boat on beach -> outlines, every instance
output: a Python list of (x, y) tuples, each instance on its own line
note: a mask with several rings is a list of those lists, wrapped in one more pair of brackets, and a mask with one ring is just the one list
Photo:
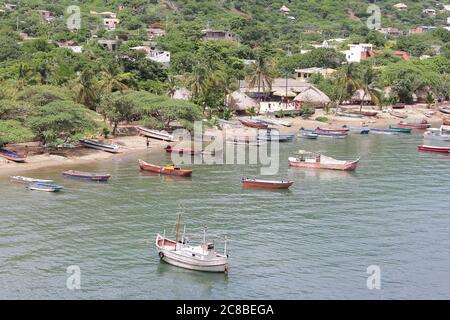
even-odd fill
[(80, 140), (79, 140), (82, 145), (86, 147), (100, 150), (112, 153), (117, 153), (120, 151), (120, 147), (118, 145), (105, 143), (98, 140), (90, 139), (82, 139)]
[(245, 119), (240, 119), (238, 120), (242, 123), (241, 124), (247, 127), (259, 129), (264, 129), (268, 128), (268, 124), (257, 120), (248, 119), (244, 120)]
[(254, 179), (246, 178), (242, 178), (241, 183), (243, 187), (253, 188), (274, 189), (288, 189), (295, 182), (291, 181), (286, 181), (282, 180), (280, 181), (268, 180)]
[(192, 174), (192, 170), (187, 170), (176, 167), (174, 165), (160, 166), (148, 163), (142, 160), (139, 160), (139, 165), (141, 170), (146, 171), (154, 172), (156, 173), (169, 175), (185, 177), (190, 177)]
[(450, 114), (450, 106), (441, 106), (443, 107), (439, 107), (439, 111), (446, 114)]
[(64, 187), (62, 186), (50, 184), (40, 183), (36, 183), (28, 186), (27, 185), (27, 189), (31, 190), (49, 192), (58, 192), (64, 189)]
[(28, 177), (20, 176), (11, 176), (10, 178), (12, 181), (24, 183), (44, 183), (49, 184), (53, 182), (53, 180), (49, 180), (32, 178)]
[(347, 132), (343, 133), (327, 131), (306, 129), (300, 128), (301, 133), (307, 132), (305, 133), (310, 133), (315, 134), (319, 137), (336, 138), (340, 139), (348, 137), (348, 133)]
[(170, 153), (189, 154), (193, 155), (202, 154), (203, 152), (204, 151), (200, 149), (180, 148), (175, 148), (169, 145), (164, 148), (166, 152)]
[(435, 140), (444, 141), (450, 141), (450, 126), (446, 126), (442, 125), (439, 129), (434, 128), (430, 128), (425, 132), (424, 133), (424, 138)]
[(318, 127), (314, 130), (319, 131), (325, 132), (338, 133), (348, 133), (350, 130), (348, 128), (338, 129), (334, 129)]
[(110, 174), (102, 173), (92, 173), (73, 170), (67, 170), (62, 173), (63, 176), (69, 178), (81, 180), (93, 181), (100, 182), (104, 182), (108, 181), (111, 177), (111, 175)]
[(243, 137), (245, 138), (239, 137), (233, 137), (231, 138), (227, 138), (226, 141), (227, 144), (242, 145), (253, 146), (260, 147), (263, 142), (264, 141), (260, 141), (256, 138), (257, 139), (250, 139), (250, 137)]
[(408, 115), (404, 113), (392, 110), (389, 110), (389, 114), (393, 116), (398, 118), (405, 119), (409, 116)]
[(174, 140), (174, 136), (164, 131), (155, 130), (142, 127), (136, 127), (140, 135), (150, 138), (166, 141), (173, 142)]
[(410, 128), (395, 127), (391, 125), (390, 124), (389, 129), (391, 132), (406, 133), (411, 133), (412, 129)]
[(175, 241), (166, 237), (164, 231), (163, 235), (157, 234), (155, 244), (159, 256), (161, 260), (167, 263), (181, 268), (198, 271), (228, 273), (228, 265), (227, 244), (225, 239), (224, 253), (220, 254), (215, 251), (215, 243), (207, 241), (206, 233), (207, 229), (206, 224), (204, 227), (202, 244), (195, 246), (190, 245), (189, 240), (185, 234), (186, 229), (184, 228), (183, 234), (180, 238), (180, 223), (181, 215), (178, 215), (176, 227)]
[(430, 127), (431, 125), (425, 120), (423, 120), (419, 122), (401, 121), (399, 122), (398, 127), (402, 128), (421, 129), (426, 129)]
[(26, 155), (15, 152), (10, 150), (4, 149), (0, 149), (0, 157), (6, 158), (8, 160), (16, 162), (24, 162), (26, 159)]
[(337, 114), (335, 115), (342, 117), (358, 118), (362, 118), (364, 116), (361, 114), (346, 112), (339, 111), (335, 113)]
[(450, 147), (444, 147), (425, 145), (417, 146), (418, 150), (423, 151), (435, 152), (444, 153), (450, 153)]
[(307, 168), (320, 169), (339, 170), (346, 171), (351, 171), (355, 170), (359, 162), (359, 158), (355, 160), (349, 161), (338, 160), (321, 154), (317, 152), (311, 152), (303, 150), (299, 150), (295, 157), (289, 157), (288, 160), (290, 166), (295, 167)]
[(293, 134), (279, 134), (278, 130), (277, 132), (276, 130), (274, 134), (271, 129), (267, 129), (267, 132), (263, 133), (265, 134), (260, 134), (257, 138), (257, 140), (268, 141), (288, 142), (292, 141), (295, 139), (295, 135)]

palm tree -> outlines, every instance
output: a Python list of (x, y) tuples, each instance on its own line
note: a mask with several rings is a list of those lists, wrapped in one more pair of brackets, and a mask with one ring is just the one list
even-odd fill
[(99, 84), (100, 86), (100, 90), (104, 93), (108, 94), (116, 90), (122, 91), (128, 89), (128, 86), (122, 82), (121, 81), (114, 73), (112, 69), (107, 66), (102, 66), (101, 70), (99, 74), (100, 78)]
[(174, 76), (173, 75), (169, 75), (166, 82), (166, 86), (167, 90), (166, 93), (170, 98), (174, 98), (173, 97), (178, 88), (178, 82)]
[(84, 69), (79, 75), (77, 82), (78, 82), (77, 87), (77, 92), (76, 101), (87, 106), (93, 110), (99, 101), (98, 96), (98, 87), (95, 81), (93, 72), (89, 69)]
[(349, 97), (353, 94), (354, 90), (358, 89), (357, 75), (356, 64), (354, 63), (350, 63), (341, 68), (336, 74), (338, 84), (339, 88), (338, 98), (336, 112), (340, 104), (342, 104), (343, 100)]
[(376, 105), (380, 105), (381, 95), (381, 90), (376, 86), (377, 75), (371, 65), (370, 65), (363, 68), (360, 73), (359, 78), (356, 82), (359, 89), (363, 91), (363, 95), (361, 100), (360, 111), (361, 113), (364, 102), (365, 97), (369, 96), (372, 102)]
[(249, 88), (251, 89), (257, 87), (258, 89), (258, 103), (260, 106), (261, 87), (264, 93), (271, 90), (272, 84), (273, 79), (271, 70), (271, 66), (261, 54), (252, 66), (250, 73), (247, 77), (247, 79), (249, 82)]

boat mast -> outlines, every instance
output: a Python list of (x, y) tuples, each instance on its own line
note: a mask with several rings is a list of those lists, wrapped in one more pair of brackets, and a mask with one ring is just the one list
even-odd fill
[(224, 250), (224, 256), (227, 256), (227, 238), (225, 235)]
[(181, 213), (179, 213), (177, 217), (176, 230), (176, 244), (178, 244), (179, 236), (179, 228), (181, 216)]

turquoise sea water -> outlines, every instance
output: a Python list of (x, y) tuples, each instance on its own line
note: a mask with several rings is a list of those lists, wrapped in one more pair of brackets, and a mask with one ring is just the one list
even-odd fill
[[(300, 140), (280, 145), (280, 172), (274, 177), (294, 180), (295, 184), (289, 191), (277, 191), (242, 189), (239, 180), (243, 176), (257, 176), (259, 165), (193, 165), (194, 177), (186, 179), (140, 173), (137, 163), (138, 156), (152, 163), (166, 164), (170, 159), (164, 152), (124, 156), (109, 161), (65, 169), (110, 172), (114, 178), (106, 184), (63, 179), (60, 168), (27, 172), (28, 176), (51, 178), (67, 188), (58, 195), (28, 191), (24, 185), (10, 182), (6, 177), (0, 178), (0, 298), (35, 299), (266, 299), (357, 299), (450, 298), (450, 155), (420, 152), (415, 148), (424, 141), (420, 133), (409, 135), (390, 136), (376, 135), (362, 136), (354, 135), (345, 140), (321, 139), (316, 141)], [(184, 211), (184, 219), (192, 242), (200, 241), (203, 224), (207, 224), (210, 235), (221, 251), (224, 235), (229, 237), (230, 271), (228, 275), (202, 273), (180, 269), (160, 262), (154, 244), (156, 233), (174, 234), (176, 214), (181, 206)], [(287, 167), (287, 158), (300, 148), (317, 151), (341, 159), (362, 158), (356, 172), (319, 171)], [(66, 289), (66, 267), (77, 264), (81, 270), (81, 290)], [(366, 268), (375, 264), (381, 268), (381, 290), (368, 290)]]

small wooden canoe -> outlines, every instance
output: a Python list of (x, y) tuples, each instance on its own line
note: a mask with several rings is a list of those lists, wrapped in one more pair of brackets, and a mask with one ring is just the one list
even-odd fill
[(404, 119), (408, 117), (408, 115), (407, 114), (392, 110), (390, 110), (389, 113), (391, 115), (398, 118)]
[(449, 153), (450, 151), (450, 147), (439, 147), (435, 146), (421, 145), (422, 146), (418, 146), (418, 150), (423, 151), (435, 152), (444, 153)]
[(241, 183), (242, 187), (258, 188), (269, 189), (288, 189), (295, 182), (291, 181), (287, 181), (281, 180), (282, 181), (264, 180), (258, 179), (242, 178)]
[(304, 132), (316, 134), (318, 137), (337, 138), (344, 138), (348, 137), (348, 133), (341, 133), (325, 131), (317, 130), (304, 129), (300, 129), (301, 132)]
[(351, 130), (347, 129), (333, 129), (317, 127), (316, 130), (317, 131), (329, 132), (334, 133), (347, 133)]
[(420, 122), (415, 122), (401, 121), (399, 122), (398, 127), (402, 128), (421, 129), (426, 129), (430, 127), (431, 125), (425, 120), (424, 120)]
[(0, 156), (5, 158), (8, 160), (16, 162), (24, 162), (26, 159), (26, 155), (17, 153), (16, 152), (4, 149), (0, 149)]
[(439, 107), (439, 111), (446, 114), (450, 114), (450, 106), (441, 106), (443, 107)]
[(138, 130), (139, 134), (148, 138), (151, 138), (166, 141), (174, 141), (174, 136), (166, 132), (157, 130), (150, 129), (138, 126), (138, 127), (135, 128)]
[(391, 125), (390, 124), (389, 128), (392, 132), (407, 133), (411, 133), (412, 129), (411, 128), (407, 128), (395, 127)]
[(111, 174), (97, 173), (92, 173), (79, 171), (71, 170), (67, 170), (69, 171), (65, 171), (62, 173), (64, 177), (82, 180), (94, 181), (101, 182), (107, 181), (111, 178)]
[(56, 192), (60, 191), (65, 188), (62, 186), (49, 184), (41, 183), (36, 183), (28, 186), (27, 189), (31, 190), (49, 192)]
[(268, 128), (268, 124), (266, 123), (262, 123), (258, 121), (252, 120), (246, 120), (240, 119), (238, 120), (242, 123), (241, 124), (247, 127), (255, 128), (260, 129), (264, 129)]
[(100, 150), (112, 153), (118, 153), (120, 149), (121, 148), (117, 145), (112, 144), (104, 143), (100, 141), (91, 139), (83, 139), (79, 140), (82, 145), (86, 147)]
[(318, 134), (313, 133), (309, 132), (302, 132), (301, 134), (300, 132), (300, 137), (304, 138), (305, 139), (316, 139), (318, 138)]
[(189, 170), (181, 169), (172, 165), (166, 166), (159, 166), (148, 163), (142, 160), (139, 160), (140, 169), (144, 171), (148, 171), (163, 174), (177, 176), (186, 177), (190, 177), (192, 174), (192, 170)]
[(169, 145), (163, 149), (167, 150), (165, 151), (169, 153), (190, 154), (193, 155), (198, 154), (202, 154), (203, 152), (203, 150), (195, 149), (174, 148), (172, 146)]

